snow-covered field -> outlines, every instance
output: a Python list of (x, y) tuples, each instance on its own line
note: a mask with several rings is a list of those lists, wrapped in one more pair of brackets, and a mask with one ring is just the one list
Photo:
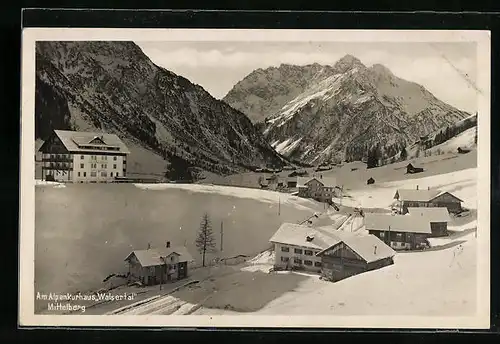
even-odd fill
[(286, 204), (305, 210), (311, 210), (319, 208), (317, 202), (295, 196), (289, 194), (266, 190), (227, 186), (200, 184), (187, 184), (163, 183), (161, 184), (134, 184), (137, 188), (148, 190), (161, 190), (176, 189), (199, 193), (208, 193), (225, 196), (250, 199), (273, 204), (281, 203), (282, 204)]
[[(477, 209), (477, 167), (439, 175), (415, 179), (409, 179), (369, 185), (362, 188), (345, 191), (346, 196), (342, 200), (342, 205), (355, 207), (370, 208), (387, 208), (391, 205), (396, 190), (400, 188), (406, 189), (413, 188), (427, 189), (428, 187), (450, 192), (464, 200), (463, 206), (469, 209)], [(338, 198), (333, 201), (341, 202)]]

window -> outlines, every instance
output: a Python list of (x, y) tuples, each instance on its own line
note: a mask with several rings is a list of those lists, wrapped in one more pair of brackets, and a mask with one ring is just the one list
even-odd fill
[(97, 175), (98, 174), (94, 171), (91, 172), (91, 177), (96, 177)]
[(309, 250), (304, 250), (304, 254), (310, 256), (314, 255), (313, 254), (313, 251)]
[(107, 172), (106, 171), (102, 171), (101, 174), (102, 177), (106, 177), (107, 176)]
[(86, 177), (86, 172), (83, 172), (83, 176)]
[(314, 262), (314, 266), (317, 267), (322, 267), (322, 263), (320, 262)]
[(116, 161), (117, 159), (116, 155), (115, 157), (114, 155), (113, 160)]
[(385, 233), (384, 232), (380, 232), (380, 238), (384, 238), (385, 237)]
[(111, 171), (110, 176), (113, 177), (113, 172), (112, 173)]
[(107, 160), (107, 156), (103, 156), (103, 160)]
[(117, 168), (117, 164), (113, 164), (113, 169), (116, 169)]
[(50, 158), (54, 159), (53, 158), (56, 156), (54, 154), (50, 154)]
[(93, 168), (97, 168), (97, 164), (93, 163), (91, 167)]
[(294, 263), (297, 264), (302, 264), (302, 260), (297, 258), (294, 258)]
[(174, 261), (174, 257), (172, 255), (171, 260), (172, 261)]
[(119, 176), (119, 172), (116, 172), (115, 175), (117, 178)]
[(299, 249), (295, 248), (294, 251), (294, 253), (298, 254), (302, 254), (302, 249)]
[(311, 266), (312, 266), (312, 261), (308, 260), (304, 260), (304, 265)]
[(281, 249), (282, 252), (289, 252), (289, 247), (282, 246)]
[(80, 177), (80, 172), (78, 172), (78, 177)]
[(84, 168), (84, 164), (82, 162), (80, 165), (80, 168)]
[(84, 155), (81, 155), (81, 160), (85, 159), (84, 158)]
[(107, 168), (107, 164), (101, 164), (101, 168)]

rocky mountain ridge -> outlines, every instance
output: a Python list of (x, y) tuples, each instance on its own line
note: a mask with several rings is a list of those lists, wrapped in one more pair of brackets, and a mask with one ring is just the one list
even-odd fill
[[(465, 118), (471, 115), (441, 101), (422, 86), (395, 76), (388, 68), (380, 64), (367, 67), (354, 56), (346, 55), (332, 66), (322, 66), (317, 64), (305, 66), (289, 66), (283, 65), (278, 68), (273, 67), (252, 73), (241, 81), (229, 93), (223, 100), (252, 117), (257, 127), (263, 131), (267, 139), (276, 150), (288, 158), (314, 164), (343, 160), (350, 161), (365, 159), (369, 150), (379, 144), (384, 156), (393, 156), (404, 147), (417, 141), (420, 137)], [(251, 93), (258, 88), (258, 99)], [(283, 84), (278, 90), (274, 85)], [(267, 86), (265, 80), (272, 80)], [(279, 95), (282, 89), (285, 95)]]
[(143, 155), (154, 155), (156, 159), (171, 160), (167, 157), (177, 157), (200, 169), (222, 174), (262, 165), (281, 165), (283, 161), (245, 115), (213, 97), (201, 87), (192, 83), (188, 80), (154, 64), (134, 42), (82, 42), (36, 42), (36, 93), (35, 106), (36, 138), (45, 139), (53, 129), (90, 130), (116, 133), (129, 144), (138, 148)]

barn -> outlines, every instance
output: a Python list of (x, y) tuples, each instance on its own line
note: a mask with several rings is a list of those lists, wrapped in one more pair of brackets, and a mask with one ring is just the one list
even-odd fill
[(410, 163), (406, 166), (407, 172), (408, 174), (419, 173), (424, 171), (424, 169), (423, 168), (415, 167)]
[(340, 241), (315, 254), (321, 258), (322, 271), (321, 275), (323, 279), (334, 282), (365, 272), (377, 269), (394, 264), (393, 258), (396, 252), (382, 241), (373, 235), (356, 233), (350, 232), (338, 231), (335, 233)]
[(422, 217), (429, 221), (431, 229), (431, 233), (433, 237), (439, 237), (448, 235), (448, 224), (451, 220), (447, 207), (433, 207), (427, 208), (415, 207), (408, 207), (408, 215), (413, 216)]
[(443, 207), (447, 208), (449, 213), (460, 213), (462, 210), (461, 204), (463, 201), (449, 192), (445, 192), (435, 189), (419, 190), (417, 185), (417, 189), (398, 189), (393, 198), (398, 201), (401, 214), (406, 214), (409, 207)]
[(367, 185), (370, 185), (375, 183), (375, 181), (371, 176), (367, 181)]

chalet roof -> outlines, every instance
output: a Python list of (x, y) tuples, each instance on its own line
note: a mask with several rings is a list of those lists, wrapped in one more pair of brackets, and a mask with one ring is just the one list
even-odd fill
[[(287, 244), (288, 245), (305, 247), (313, 249), (318, 249), (322, 250), (339, 242), (339, 238), (334, 234), (334, 230), (329, 230), (326, 228), (314, 228), (303, 225), (288, 223), (283, 223), (271, 238), (269, 241), (273, 243)], [(306, 240), (308, 236), (313, 239), (310, 241)]]
[[(341, 241), (350, 248), (368, 263), (374, 262), (386, 258), (393, 257), (396, 253), (392, 248), (387, 245), (381, 240), (374, 235), (361, 233), (357, 232), (337, 231), (336, 234)], [(330, 248), (338, 244), (337, 243), (323, 250), (316, 254), (318, 256)]]
[(59, 138), (68, 151), (73, 152), (90, 152), (95, 153), (96, 149), (82, 147), (84, 146), (96, 148), (99, 147), (106, 147), (115, 148), (114, 152), (129, 154), (130, 152), (128, 148), (118, 136), (114, 134), (94, 132), (66, 131), (68, 130), (54, 130), (55, 135)]
[(412, 215), (395, 215), (375, 213), (365, 213), (364, 221), (366, 230), (379, 230), (386, 231), (390, 229), (391, 231), (415, 233), (430, 234), (432, 233), (429, 219), (422, 216)]
[(420, 190), (412, 189), (398, 189), (395, 194), (394, 198), (403, 201), (419, 201), (424, 202), (429, 201), (437, 196), (443, 192), (434, 189), (428, 190), (424, 189)]
[(179, 262), (189, 262), (193, 261), (193, 258), (185, 247), (172, 247), (170, 248), (152, 248), (144, 250), (137, 250), (133, 251), (127, 256), (125, 260), (129, 259), (131, 255), (135, 255), (141, 265), (141, 266), (145, 267), (163, 265), (164, 261), (160, 257), (167, 257), (173, 254), (179, 255)]
[(337, 187), (336, 178), (332, 177), (318, 177), (314, 176), (316, 177), (298, 177), (297, 180), (297, 186), (300, 187), (307, 187), (308, 183), (315, 179), (316, 180), (326, 187)]
[(408, 207), (408, 211), (411, 216), (422, 216), (430, 222), (450, 222), (451, 220), (447, 207)]

